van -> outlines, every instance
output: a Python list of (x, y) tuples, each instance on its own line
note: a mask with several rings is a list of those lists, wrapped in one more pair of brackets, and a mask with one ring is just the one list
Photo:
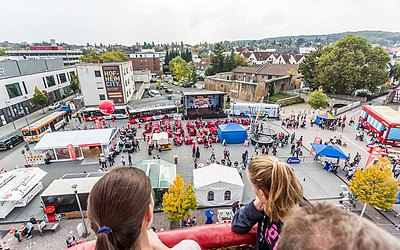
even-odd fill
[(161, 93), (157, 90), (149, 90), (149, 92), (148, 92), (151, 97), (161, 96)]

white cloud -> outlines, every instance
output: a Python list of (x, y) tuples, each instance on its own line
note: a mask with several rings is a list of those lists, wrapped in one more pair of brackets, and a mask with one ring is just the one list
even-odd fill
[(363, 30), (375, 30), (400, 31), (396, 18), (400, 7), (400, 0), (298, 0), (294, 1), (286, 0), (277, 1), (255, 0), (249, 2), (234, 0), (204, 0), (200, 1), (190, 0), (73, 0), (65, 1), (41, 0), (20, 0), (18, 1), (2, 1), (1, 5), (2, 13), (0, 17), (0, 39), (17, 42), (25, 41), (29, 42), (47, 40), (54, 38), (58, 41), (81, 44), (98, 42), (109, 43), (122, 43), (128, 45), (143, 41), (196, 43), (205, 41), (212, 42), (224, 40), (257, 39), (268, 37), (307, 34), (324, 34), (336, 32)]

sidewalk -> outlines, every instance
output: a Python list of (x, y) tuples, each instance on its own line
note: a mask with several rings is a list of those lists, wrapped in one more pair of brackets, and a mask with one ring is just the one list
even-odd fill
[[(0, 127), (0, 137), (6, 136), (10, 134), (21, 134), (21, 129), (27, 126), (27, 122), (25, 118), (23, 117), (19, 119), (14, 121), (16, 129), (14, 126), (12, 122), (11, 122), (6, 125)], [(50, 114), (53, 111), (49, 112), (48, 106), (43, 109), (45, 110), (45, 114), (43, 114), (43, 110), (41, 109), (32, 113), (28, 114), (26, 117), (29, 123), (30, 124)], [(66, 102), (71, 100), (75, 97), (74, 96), (70, 96), (66, 98), (61, 100), (59, 101), (61, 102)]]

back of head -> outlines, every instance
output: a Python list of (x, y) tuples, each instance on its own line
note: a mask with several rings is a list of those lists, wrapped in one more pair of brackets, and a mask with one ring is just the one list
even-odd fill
[(117, 168), (103, 176), (94, 186), (89, 196), (88, 207), (88, 215), (93, 231), (98, 232), (99, 228), (107, 227), (111, 230), (98, 234), (96, 244), (96, 249), (106, 250), (109, 249), (140, 249), (140, 237), (143, 230), (143, 219), (151, 203), (152, 188), (149, 179), (142, 170), (135, 168)]
[(316, 203), (316, 204), (294, 209), (292, 213), (286, 218), (280, 237), (278, 249), (287, 250), (356, 250), (372, 249), (376, 250), (385, 249), (400, 249), (400, 241), (390, 234), (366, 219), (327, 203)]
[(303, 197), (303, 190), (299, 181), (298, 181), (292, 168), (275, 157), (271, 156), (260, 156), (251, 160), (248, 170), (248, 176), (250, 181), (255, 188), (262, 190), (269, 195), (264, 209), (269, 218), (274, 221), (281, 220), (287, 215), (294, 206), (298, 204)]

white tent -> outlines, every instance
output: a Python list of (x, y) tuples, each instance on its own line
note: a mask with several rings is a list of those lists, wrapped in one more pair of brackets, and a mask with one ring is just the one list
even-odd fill
[(161, 132), (159, 133), (154, 133), (152, 139), (153, 140), (157, 142), (159, 144), (168, 144), (168, 133), (166, 132)]
[(210, 206), (231, 205), (233, 202), (242, 200), (244, 185), (242, 180), (236, 168), (229, 167), (216, 164), (212, 164), (203, 168), (193, 170), (193, 184), (197, 201), (199, 206)]

